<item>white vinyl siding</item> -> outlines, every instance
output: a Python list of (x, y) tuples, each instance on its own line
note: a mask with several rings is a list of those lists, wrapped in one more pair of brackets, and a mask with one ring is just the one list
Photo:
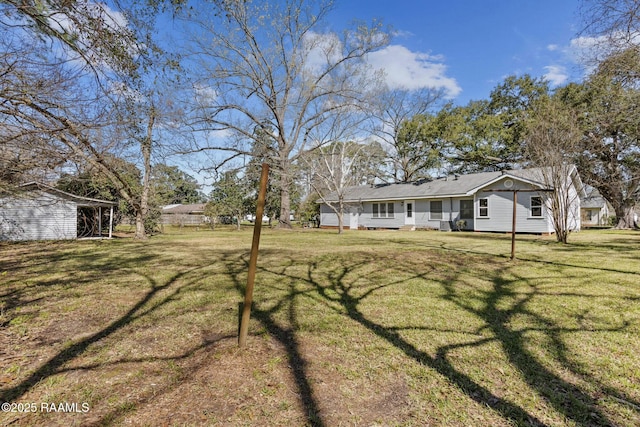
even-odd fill
[(30, 193), (21, 197), (17, 197), (0, 200), (0, 240), (52, 240), (73, 239), (77, 238), (77, 207), (76, 203), (42, 193)]
[[(359, 210), (358, 225), (362, 228), (371, 228), (400, 229), (409, 224), (417, 229), (440, 229), (443, 220), (455, 225), (459, 220), (465, 220), (465, 230), (500, 232), (511, 232), (514, 209), (514, 194), (517, 194), (516, 219), (516, 231), (520, 233), (553, 233), (551, 216), (546, 202), (547, 194), (541, 194), (537, 181), (508, 176), (503, 178), (499, 177), (483, 186), (474, 187), (465, 192), (465, 188), (455, 189), (452, 184), (457, 180), (437, 180), (428, 186), (397, 186), (398, 194), (392, 194), (385, 185), (380, 187), (381, 194), (377, 195), (377, 188), (367, 186), (362, 188), (363, 195), (367, 196), (367, 200), (356, 198)], [(579, 201), (575, 202), (570, 211), (570, 226), (576, 229), (580, 228)], [(329, 215), (325, 209), (321, 207), (322, 225), (330, 225), (336, 221), (335, 214)], [(438, 186), (451, 187), (451, 193), (441, 192)], [(538, 199), (533, 198), (533, 213), (531, 199), (536, 196), (541, 196), (541, 207)], [(504, 186), (506, 179), (512, 180), (512, 185)], [(576, 194), (575, 187), (571, 186), (572, 194)], [(397, 201), (390, 203), (387, 197)], [(412, 201), (410, 213), (408, 203)]]
[[(476, 231), (486, 231), (509, 232), (512, 230), (513, 207), (513, 192), (508, 191), (506, 192), (479, 192), (477, 202), (477, 209), (480, 209), (480, 200), (486, 199), (490, 210), (488, 217), (477, 216), (474, 226)], [(523, 191), (518, 192), (516, 214), (516, 231), (520, 233), (548, 233), (553, 231), (553, 227), (546, 213), (546, 209), (543, 205), (543, 217), (531, 217), (530, 195)]]

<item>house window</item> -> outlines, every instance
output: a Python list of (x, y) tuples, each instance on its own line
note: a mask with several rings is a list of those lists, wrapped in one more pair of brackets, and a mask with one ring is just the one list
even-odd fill
[(479, 203), (478, 214), (479, 217), (488, 217), (488, 200), (487, 198), (483, 198), (478, 200)]
[(406, 205), (406, 214), (407, 218), (412, 218), (413, 214), (413, 203), (409, 202)]
[(530, 200), (530, 209), (531, 209), (530, 213), (531, 217), (542, 217), (542, 198), (539, 196), (532, 196)]
[(473, 219), (473, 200), (460, 200), (460, 219)]
[(372, 218), (394, 218), (394, 203), (373, 203), (372, 210)]
[(430, 219), (435, 220), (441, 220), (443, 216), (442, 215), (442, 201), (431, 201), (430, 204)]

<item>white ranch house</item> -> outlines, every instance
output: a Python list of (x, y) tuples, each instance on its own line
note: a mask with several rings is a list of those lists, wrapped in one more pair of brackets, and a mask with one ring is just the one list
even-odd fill
[[(548, 234), (555, 232), (547, 201), (549, 190), (545, 184), (540, 169), (525, 169), (450, 176), (430, 181), (407, 183), (384, 184), (350, 187), (344, 193), (345, 210), (343, 224), (346, 229), (430, 229), (449, 230), (456, 229), (465, 221), (461, 229), (472, 231), (499, 232), (512, 232), (514, 196), (516, 192), (516, 232)], [(573, 167), (566, 182), (573, 197), (569, 213), (569, 228), (576, 231), (581, 229), (580, 214), (580, 196), (582, 192), (582, 183)], [(320, 225), (324, 228), (338, 228), (338, 217), (331, 207), (320, 201)], [(338, 199), (335, 192), (325, 198), (328, 203), (337, 203)]]

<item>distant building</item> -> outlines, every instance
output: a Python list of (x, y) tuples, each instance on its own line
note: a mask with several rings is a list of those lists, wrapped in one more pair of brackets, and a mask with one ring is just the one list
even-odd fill
[(164, 206), (161, 212), (161, 224), (165, 225), (186, 226), (201, 225), (207, 222), (208, 218), (204, 216), (205, 203), (201, 203), (199, 204), (176, 204)]
[(581, 200), (581, 219), (583, 226), (587, 227), (602, 226), (610, 225), (609, 220), (613, 210), (609, 203), (607, 202), (595, 188), (589, 187), (585, 190), (586, 194)]

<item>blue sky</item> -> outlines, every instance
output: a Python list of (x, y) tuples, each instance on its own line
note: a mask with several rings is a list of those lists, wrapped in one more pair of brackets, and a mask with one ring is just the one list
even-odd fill
[(580, 80), (585, 73), (578, 62), (578, 33), (582, 26), (578, 12), (579, 0), (458, 0), (440, 1), (418, 0), (338, 0), (329, 24), (337, 30), (353, 19), (369, 21), (373, 18), (381, 18), (386, 25), (391, 25), (397, 34), (378, 62), (388, 64), (387, 73), (393, 81), (413, 85), (423, 82), (443, 88), (456, 104), (464, 105), (470, 100), (487, 99), (492, 89), (510, 75), (521, 75), (527, 73), (535, 77), (546, 77), (554, 86)]

